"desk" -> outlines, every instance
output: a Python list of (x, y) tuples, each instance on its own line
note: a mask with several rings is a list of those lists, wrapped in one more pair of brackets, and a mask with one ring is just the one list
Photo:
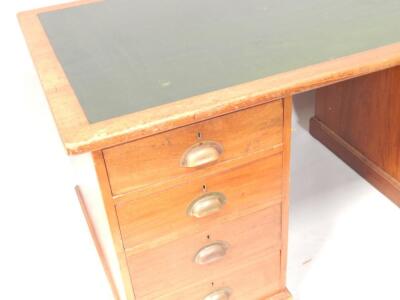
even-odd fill
[(397, 84), (400, 77), (400, 53), (399, 34), (400, 4), (393, 0), (382, 5), (376, 1), (267, 1), (255, 0), (237, 3), (228, 0), (195, 2), (181, 1), (82, 1), (21, 13), (19, 19), (62, 139), (77, 173), (78, 194), (116, 299), (289, 299), (285, 281), (286, 273), (291, 117), (291, 96), (300, 92), (317, 89), (316, 115), (311, 121), (311, 133), (395, 202), (400, 203), (399, 135), (400, 89)]

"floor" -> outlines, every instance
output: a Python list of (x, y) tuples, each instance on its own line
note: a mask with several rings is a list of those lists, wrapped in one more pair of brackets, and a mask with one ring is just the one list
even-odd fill
[(314, 93), (307, 93), (295, 97), (294, 103), (292, 150), (291, 199), (289, 234), (288, 286), (296, 300), (344, 300), (357, 299), (370, 300), (400, 299), (400, 209), (334, 155), (308, 133), (308, 121), (313, 114)]
[[(5, 1), (0, 4), (0, 28), (3, 38), (0, 77), (2, 83), (0, 119), (1, 136), (0, 143), (0, 172), (2, 188), (0, 207), (0, 299), (83, 300), (108, 300), (112, 298), (73, 189), (74, 182), (68, 160), (60, 141), (39, 82), (20, 32), (15, 15), (17, 11), (56, 3), (63, 1), (40, 0), (21, 0), (17, 1)], [(296, 97), (293, 130), (292, 193), (290, 217), (288, 285), (296, 300), (357, 300), (400, 300), (400, 210), (309, 135), (306, 129), (313, 106), (312, 93)]]

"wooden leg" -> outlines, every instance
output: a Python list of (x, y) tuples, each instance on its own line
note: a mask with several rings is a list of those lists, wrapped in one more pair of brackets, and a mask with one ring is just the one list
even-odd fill
[(320, 89), (316, 94), (316, 110), (315, 117), (310, 120), (310, 133), (394, 202), (400, 206), (400, 67), (389, 69)]

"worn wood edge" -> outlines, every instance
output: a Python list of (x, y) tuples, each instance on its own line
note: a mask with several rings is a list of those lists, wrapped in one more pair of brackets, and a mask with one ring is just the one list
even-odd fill
[(156, 107), (100, 122), (89, 124), (68, 80), (53, 50), (37, 15), (39, 13), (97, 2), (99, 0), (87, 0), (24, 12), (19, 14), (20, 23), (50, 106), (66, 149), (69, 154), (78, 154), (98, 150), (109, 147), (215, 117), (249, 107), (268, 102), (286, 95), (294, 94), (400, 65), (400, 43), (393, 44), (291, 71), (271, 76), (258, 80), (200, 95)]
[(400, 207), (400, 182), (394, 178), (377, 165), (371, 161), (360, 152), (338, 135), (321, 121), (318, 118), (314, 117), (310, 120), (310, 132), (312, 136), (318, 140), (330, 150), (358, 173), (365, 179), (390, 199), (398, 206)]
[(212, 92), (178, 101), (150, 109), (89, 125), (75, 135), (73, 140), (68, 141), (65, 146), (70, 154), (74, 154), (112, 146), (148, 136), (236, 111), (269, 102), (283, 97), (287, 95), (299, 93), (342, 81), (400, 65), (400, 42), (392, 45), (338, 59), (312, 66), (276, 75), (255, 81)]
[(282, 226), (282, 238), (281, 261), (281, 271), (280, 275), (281, 286), (283, 289), (286, 285), (287, 262), (288, 246), (288, 239), (289, 217), (290, 177), (291, 144), (292, 128), (292, 98), (293, 97), (289, 96), (284, 99), (283, 103), (284, 107), (283, 142), (283, 163), (282, 167), (283, 171), (282, 190), (283, 199), (281, 204), (282, 206), (282, 218), (281, 222)]
[[(84, 112), (52, 48), (38, 17), (38, 13), (45, 10), (36, 10), (32, 11), (24, 12), (18, 14), (18, 19), (27, 44), (44, 92), (46, 96), (55, 121), (64, 144), (68, 142), (73, 136), (73, 132), (79, 128), (85, 127), (89, 124)], [(59, 8), (68, 7), (65, 5), (60, 5)]]
[(285, 289), (277, 294), (276, 294), (265, 299), (266, 300), (291, 300), (293, 299), (291, 294), (286, 287)]
[(111, 271), (98, 238), (98, 235), (93, 224), (93, 222), (89, 214), (85, 201), (78, 185), (75, 189), (79, 202), (89, 230), (96, 249), (105, 273), (114, 297), (116, 300), (120, 300), (118, 293), (117, 287), (111, 274)]
[(106, 172), (104, 158), (102, 152), (94, 152), (90, 154), (92, 155), (95, 166), (95, 168), (104, 202), (106, 213), (108, 219), (109, 225), (112, 235), (115, 250), (119, 261), (120, 269), (125, 290), (125, 295), (127, 300), (134, 300), (135, 298), (130, 276), (126, 254), (123, 245), (121, 233), (118, 219), (115, 207), (113, 202), (109, 184), (108, 183), (108, 177)]

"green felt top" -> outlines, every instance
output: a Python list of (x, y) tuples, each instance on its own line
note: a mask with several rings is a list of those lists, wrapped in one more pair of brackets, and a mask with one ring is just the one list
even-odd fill
[(85, 5), (41, 14), (40, 18), (58, 58), (90, 122), (96, 122), (192, 96), (261, 78), (400, 41), (400, 0), (203, 0), (199, 1), (183, 0), (114, 0)]

